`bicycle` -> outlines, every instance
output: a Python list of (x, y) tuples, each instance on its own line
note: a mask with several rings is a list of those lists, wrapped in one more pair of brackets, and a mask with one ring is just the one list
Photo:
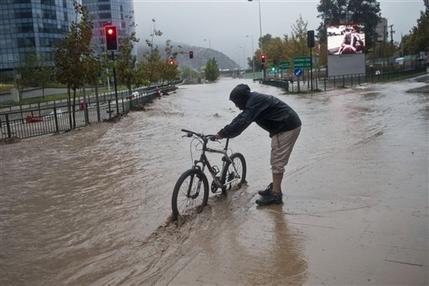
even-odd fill
[[(234, 153), (229, 156), (228, 153), (229, 137), (226, 141), (224, 149), (213, 149), (206, 146), (211, 141), (218, 141), (214, 135), (204, 135), (185, 129), (180, 130), (186, 133), (185, 137), (197, 139), (202, 146), (200, 159), (193, 162), (192, 168), (184, 172), (177, 181), (174, 187), (172, 198), (172, 216), (175, 221), (179, 215), (183, 216), (195, 210), (200, 213), (207, 204), (209, 193), (209, 186), (207, 177), (204, 172), (206, 167), (213, 179), (211, 186), (211, 190), (214, 194), (220, 189), (223, 194), (235, 187), (239, 188), (245, 183), (246, 173), (246, 162), (244, 156), (240, 153)], [(222, 154), (222, 167), (221, 171), (217, 166), (210, 164), (205, 152)]]

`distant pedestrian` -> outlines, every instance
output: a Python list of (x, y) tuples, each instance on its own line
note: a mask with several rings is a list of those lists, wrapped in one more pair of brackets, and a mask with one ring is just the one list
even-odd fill
[(241, 134), (252, 122), (256, 122), (259, 126), (268, 131), (271, 138), (271, 155), (272, 181), (266, 189), (258, 192), (262, 197), (255, 202), (260, 206), (274, 204), (279, 204), (283, 203), (281, 185), (285, 169), (284, 168), (287, 164), (293, 148), (301, 129), (301, 120), (295, 111), (287, 104), (275, 97), (251, 91), (248, 85), (240, 84), (230, 92), (230, 99), (242, 112), (232, 120), (230, 124), (226, 126), (218, 132), (217, 138), (232, 138)]

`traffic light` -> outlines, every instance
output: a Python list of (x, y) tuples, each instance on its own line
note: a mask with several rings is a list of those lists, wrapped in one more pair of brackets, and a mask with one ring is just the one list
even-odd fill
[(276, 71), (276, 67), (274, 66), (271, 67), (272, 72), (275, 72)]
[(314, 30), (311, 30), (307, 31), (307, 47), (309, 48), (313, 48), (315, 45), (315, 40), (314, 36), (315, 36)]
[(193, 59), (193, 51), (189, 51), (189, 58), (192, 59)]
[(175, 64), (175, 60), (173, 58), (169, 58), (168, 60), (168, 64), (173, 65)]
[(107, 50), (117, 50), (117, 31), (116, 26), (111, 25), (107, 25), (105, 26), (104, 26), (106, 41), (106, 46)]
[(265, 54), (261, 54), (261, 62), (264, 63), (265, 63), (266, 59), (266, 55)]

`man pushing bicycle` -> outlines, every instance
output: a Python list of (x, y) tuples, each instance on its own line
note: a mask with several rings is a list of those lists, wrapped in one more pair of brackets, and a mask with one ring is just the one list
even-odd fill
[(262, 196), (255, 202), (260, 206), (283, 203), (281, 185), (285, 169), (295, 143), (299, 135), (301, 128), (301, 120), (295, 111), (287, 104), (275, 97), (251, 91), (248, 85), (242, 84), (238, 84), (231, 92), (229, 98), (242, 112), (233, 119), (232, 122), (219, 131), (216, 136), (218, 139), (235, 137), (241, 134), (252, 122), (256, 122), (260, 127), (269, 132), (271, 139), (271, 157), (272, 181), (265, 190), (257, 192)]

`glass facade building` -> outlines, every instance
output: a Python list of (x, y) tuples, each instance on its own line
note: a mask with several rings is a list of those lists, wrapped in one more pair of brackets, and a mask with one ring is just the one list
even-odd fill
[(42, 62), (52, 66), (54, 63), (55, 43), (59, 40), (63, 39), (69, 28), (72, 21), (76, 21), (76, 14), (73, 6), (74, 0), (0, 0), (0, 71), (11, 71), (23, 63), (28, 55), (36, 53)]
[(93, 16), (94, 26), (94, 34), (93, 41), (97, 53), (99, 54), (103, 53), (106, 49), (104, 30), (104, 26), (107, 24), (111, 24), (117, 26), (118, 40), (118, 46), (120, 38), (128, 36), (135, 31), (135, 24), (133, 0), (82, 0), (82, 4), (86, 6), (89, 10), (91, 15)]

